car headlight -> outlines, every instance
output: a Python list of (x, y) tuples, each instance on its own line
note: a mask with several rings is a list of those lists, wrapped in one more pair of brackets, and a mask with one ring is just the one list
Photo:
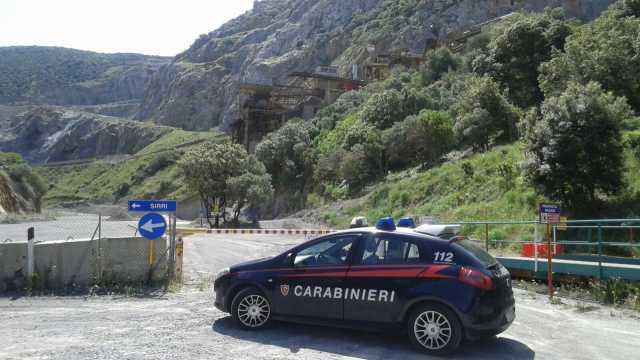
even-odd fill
[(223, 269), (219, 272), (218, 273), (215, 278), (216, 281), (222, 277), (230, 273), (230, 269), (228, 267)]

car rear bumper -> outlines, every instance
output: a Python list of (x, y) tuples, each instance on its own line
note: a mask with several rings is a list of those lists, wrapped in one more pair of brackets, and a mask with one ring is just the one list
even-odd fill
[(494, 318), (490, 320), (480, 321), (474, 320), (473, 318), (463, 321), (467, 339), (474, 339), (496, 335), (503, 332), (512, 324), (515, 319), (515, 302), (496, 314)]

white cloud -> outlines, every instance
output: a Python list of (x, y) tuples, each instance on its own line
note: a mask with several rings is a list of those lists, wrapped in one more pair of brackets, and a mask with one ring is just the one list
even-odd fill
[(0, 46), (27, 45), (60, 46), (102, 52), (132, 52), (148, 54), (172, 56), (188, 48), (199, 35), (214, 30), (225, 22), (252, 8), (253, 0), (65, 0), (0, 0)]

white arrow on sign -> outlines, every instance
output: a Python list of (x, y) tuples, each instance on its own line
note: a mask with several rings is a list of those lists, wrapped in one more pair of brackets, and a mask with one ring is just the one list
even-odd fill
[(133, 203), (132, 205), (132, 209), (133, 207), (134, 209), (142, 207), (143, 206), (137, 203)]
[(149, 221), (142, 225), (141, 228), (142, 229), (148, 232), (153, 233), (155, 228), (161, 228), (165, 226), (165, 224), (161, 223), (153, 223), (152, 219), (151, 221), (150, 219)]

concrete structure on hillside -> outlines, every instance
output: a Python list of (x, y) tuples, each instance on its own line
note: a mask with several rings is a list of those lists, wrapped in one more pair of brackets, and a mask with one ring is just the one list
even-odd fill
[(278, 129), (287, 121), (293, 118), (302, 118), (308, 120), (314, 117), (319, 109), (332, 103), (344, 92), (358, 89), (363, 85), (362, 81), (340, 76), (336, 67), (319, 67), (313, 72), (294, 72), (289, 75), (289, 85), (240, 84), (238, 99), (240, 117), (234, 125), (232, 134), (235, 141), (244, 145), (249, 151), (253, 151), (258, 142), (267, 134)]

